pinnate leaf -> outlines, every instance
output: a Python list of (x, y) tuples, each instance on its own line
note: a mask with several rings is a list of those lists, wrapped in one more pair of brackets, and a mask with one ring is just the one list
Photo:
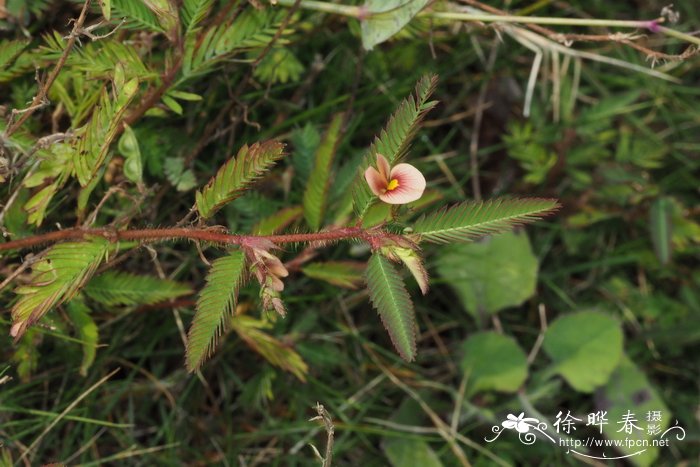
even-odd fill
[(420, 124), (427, 112), (433, 108), (438, 102), (428, 100), (435, 88), (437, 81), (437, 75), (429, 75), (422, 78), (417, 84), (414, 96), (410, 96), (403, 101), (392, 116), (384, 129), (371, 145), (368, 153), (360, 167), (353, 186), (353, 204), (356, 215), (362, 219), (375, 198), (365, 181), (364, 172), (367, 167), (375, 164), (377, 154), (382, 154), (392, 166), (399, 162), (406, 155), (411, 143), (419, 128)]
[(114, 271), (107, 271), (91, 280), (84, 288), (84, 293), (91, 299), (107, 306), (124, 305), (129, 306), (154, 304), (166, 300), (175, 298), (192, 293), (192, 289), (188, 286), (174, 281), (150, 276), (146, 276)]
[(339, 114), (334, 117), (321, 142), (315, 153), (314, 165), (306, 186), (303, 199), (304, 214), (309, 227), (314, 230), (318, 230), (321, 227), (326, 208), (331, 176), (331, 169), (336, 151), (339, 142), (343, 120), (343, 115)]
[(284, 155), (282, 143), (271, 140), (249, 146), (245, 145), (240, 149), (236, 157), (224, 164), (204, 188), (196, 194), (196, 203), (200, 216), (206, 219), (211, 217), (223, 206), (237, 198), (267, 171)]
[(30, 284), (17, 287), (15, 291), (20, 297), (12, 309), (12, 315), (13, 325), (11, 331), (12, 336), (19, 339), (30, 325), (34, 324), (52, 308), (71, 299), (91, 277), (109, 250), (110, 244), (107, 240), (100, 238), (95, 238), (89, 242), (70, 242), (58, 244), (51, 248), (42, 259), (33, 265)]
[(411, 361), (416, 357), (416, 337), (417, 331), (415, 321), (415, 313), (412, 301), (406, 290), (400, 275), (387, 258), (378, 253), (374, 253), (369, 260), (365, 277), (369, 292), (370, 299), (377, 310), (384, 326), (388, 332), (394, 346), (404, 360)]
[(417, 239), (437, 243), (450, 243), (470, 241), (477, 237), (499, 233), (509, 230), (518, 225), (533, 222), (555, 211), (560, 206), (555, 199), (534, 199), (499, 199), (475, 202), (464, 202), (424, 216), (417, 221), (413, 228), (414, 235)]
[(245, 272), (245, 254), (240, 250), (232, 250), (229, 254), (214, 261), (206, 278), (206, 284), (198, 297), (194, 319), (189, 331), (186, 353), (186, 367), (192, 372), (200, 368), (203, 363), (213, 352), (235, 309), (239, 289), (244, 280)]

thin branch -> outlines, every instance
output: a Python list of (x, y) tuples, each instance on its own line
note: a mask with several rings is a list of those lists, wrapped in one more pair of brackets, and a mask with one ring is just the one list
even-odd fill
[(197, 228), (175, 228), (120, 230), (105, 228), (97, 228), (91, 229), (75, 228), (55, 231), (0, 243), (0, 251), (15, 250), (29, 248), (48, 243), (63, 241), (79, 241), (88, 240), (92, 237), (100, 237), (113, 242), (126, 241), (156, 242), (166, 240), (176, 240), (180, 239), (195, 240), (219, 244), (231, 245), (252, 246), (265, 242), (277, 244), (315, 242), (324, 242), (354, 239), (364, 240), (376, 247), (380, 239), (394, 239), (401, 236), (378, 229), (366, 229), (359, 227), (348, 227), (314, 233), (287, 234), (262, 236), (250, 235), (239, 235), (224, 233), (220, 230), (205, 227)]
[[(46, 80), (35, 96), (29, 108), (21, 114), (21, 117), (12, 123), (7, 129), (4, 135), (5, 139), (9, 137), (20, 128), (25, 121), (39, 108), (43, 107), (50, 89), (67, 60), (69, 54), (82, 30), (82, 26), (86, 18), (90, 3), (90, 0), (86, 0), (78, 18), (74, 23), (73, 28), (68, 37), (66, 46), (61, 56)], [(13, 115), (20, 112), (13, 111)]]

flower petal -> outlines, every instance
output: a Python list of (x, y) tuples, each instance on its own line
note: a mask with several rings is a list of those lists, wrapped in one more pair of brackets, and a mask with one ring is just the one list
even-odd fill
[(386, 158), (381, 154), (377, 154), (377, 167), (379, 172), (388, 183), (389, 179), (389, 175), (391, 171), (390, 165)]
[(515, 427), (518, 432), (521, 433), (528, 433), (530, 428), (530, 427), (528, 424), (520, 422), (518, 422)]
[(421, 172), (410, 164), (403, 163), (397, 165), (391, 170), (390, 179), (398, 181), (398, 187), (379, 196), (381, 200), (389, 204), (404, 204), (409, 203), (418, 199), (422, 196), (426, 186), (426, 181)]
[(364, 175), (367, 182), (373, 194), (377, 196), (384, 194), (388, 183), (386, 179), (375, 168), (370, 166), (366, 170)]

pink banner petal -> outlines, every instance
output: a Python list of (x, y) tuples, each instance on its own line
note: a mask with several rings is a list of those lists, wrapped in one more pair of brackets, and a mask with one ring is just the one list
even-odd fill
[(377, 154), (377, 167), (379, 172), (382, 176), (388, 183), (389, 179), (389, 175), (391, 171), (390, 165), (386, 158), (382, 154)]
[(374, 195), (378, 196), (382, 195), (385, 191), (388, 183), (386, 179), (373, 167), (368, 167), (365, 172), (364, 176), (371, 190)]

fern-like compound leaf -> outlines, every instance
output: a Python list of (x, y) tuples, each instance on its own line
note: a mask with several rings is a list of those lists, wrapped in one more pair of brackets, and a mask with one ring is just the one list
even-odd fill
[(120, 305), (127, 306), (148, 305), (175, 298), (192, 293), (192, 289), (188, 286), (175, 281), (154, 277), (114, 271), (107, 271), (91, 280), (83, 289), (84, 294), (93, 300), (107, 306), (116, 306)]
[(376, 154), (382, 154), (392, 166), (397, 164), (407, 153), (411, 143), (417, 132), (426, 113), (436, 105), (437, 101), (428, 101), (436, 86), (437, 80), (436, 75), (429, 75), (422, 78), (417, 84), (414, 96), (409, 97), (403, 101), (388, 122), (386, 126), (372, 144), (366, 157), (356, 177), (353, 188), (353, 202), (355, 214), (362, 219), (375, 199), (365, 180), (364, 171), (368, 166), (376, 164)]
[(213, 352), (217, 346), (218, 340), (225, 329), (235, 310), (239, 288), (243, 282), (245, 274), (245, 254), (240, 250), (232, 250), (229, 254), (214, 261), (206, 279), (206, 283), (197, 300), (195, 317), (189, 331), (186, 353), (186, 367), (192, 372), (200, 368), (203, 363)]
[(378, 312), (384, 326), (388, 332), (394, 346), (402, 358), (407, 361), (412, 361), (416, 354), (416, 328), (414, 307), (409, 295), (406, 290), (401, 276), (388, 259), (378, 253), (374, 253), (369, 260), (365, 277), (371, 301)]
[(220, 208), (237, 198), (267, 171), (284, 155), (282, 143), (273, 140), (260, 143), (256, 143), (249, 147), (245, 145), (240, 149), (236, 157), (224, 164), (203, 189), (196, 194), (196, 206), (201, 217), (205, 219), (212, 217)]
[(11, 310), (13, 323), (11, 334), (16, 340), (20, 338), (29, 326), (35, 323), (54, 307), (68, 301), (78, 292), (94, 273), (96, 269), (110, 249), (110, 244), (106, 239), (96, 238), (89, 242), (73, 242), (57, 244), (53, 247), (36, 263), (32, 267), (32, 274), (29, 284), (17, 287), (15, 291), (20, 297)]
[(428, 241), (434, 243), (450, 243), (470, 241), (477, 237), (499, 233), (509, 230), (515, 226), (533, 222), (553, 212), (559, 208), (558, 200), (552, 199), (531, 198), (533, 199), (498, 199), (476, 202), (465, 202), (445, 208), (420, 218), (413, 227), (413, 236), (419, 241)]
[(315, 231), (319, 230), (322, 224), (326, 208), (329, 188), (331, 179), (331, 170), (335, 154), (339, 143), (343, 120), (343, 115), (339, 114), (334, 117), (321, 142), (315, 154), (314, 166), (307, 182), (306, 189), (304, 193), (303, 202), (304, 214), (307, 222), (310, 228)]

